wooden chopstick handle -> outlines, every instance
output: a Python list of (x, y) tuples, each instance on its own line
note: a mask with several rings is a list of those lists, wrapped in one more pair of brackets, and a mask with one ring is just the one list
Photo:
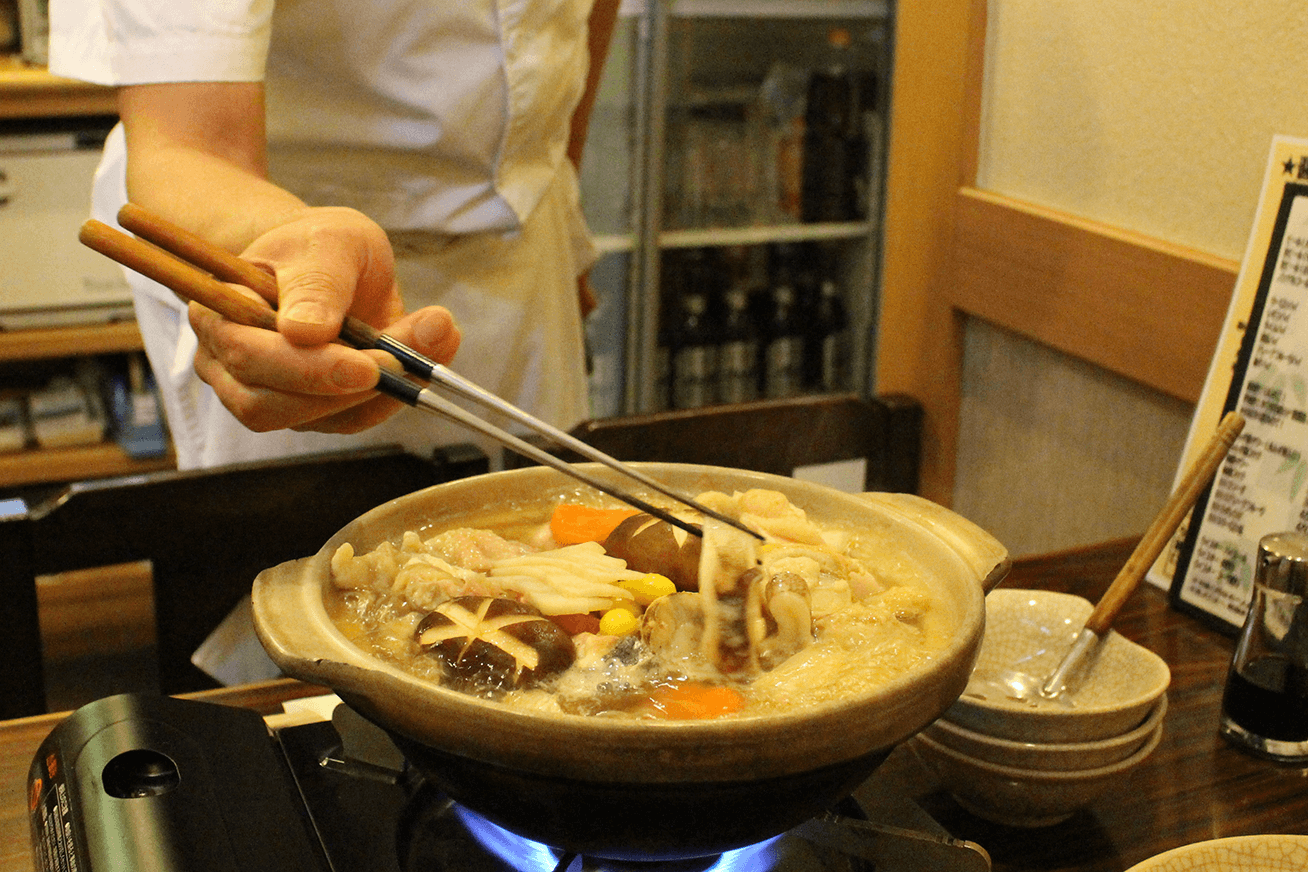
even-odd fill
[(276, 307), (278, 299), (277, 279), (269, 273), (199, 236), (178, 226), (134, 203), (127, 203), (118, 211), (117, 220), (124, 229), (198, 267), (220, 280), (249, 287)]
[[(169, 288), (186, 300), (200, 303), (235, 323), (276, 332), (276, 314), (269, 307), (239, 293), (227, 284), (165, 251), (96, 220), (92, 219), (84, 223), (79, 233), (79, 240), (88, 247)], [(421, 388), (398, 374), (382, 369), (379, 374), (378, 390), (409, 405), (419, 405)]]
[[(134, 203), (127, 203), (118, 211), (117, 220), (123, 228), (211, 274), (219, 280), (249, 287), (276, 308), (279, 296), (276, 277), (262, 269), (201, 237)], [(358, 318), (346, 315), (340, 333), (341, 340), (356, 348), (384, 350), (400, 359), (405, 368), (422, 377), (430, 377), (431, 362), (417, 355), (410, 349), (383, 335), (380, 331)]]
[(1191, 466), (1093, 611), (1084, 628), (1100, 636), (1109, 629), (1116, 616), (1157, 558), (1201, 493), (1211, 480), (1245, 425), (1245, 419), (1235, 411), (1225, 415), (1204, 451)]
[(92, 218), (84, 223), (79, 233), (79, 239), (84, 245), (169, 288), (183, 298), (204, 305), (236, 323), (276, 331), (276, 316), (273, 310), (241, 294), (207, 273), (150, 244), (128, 235)]

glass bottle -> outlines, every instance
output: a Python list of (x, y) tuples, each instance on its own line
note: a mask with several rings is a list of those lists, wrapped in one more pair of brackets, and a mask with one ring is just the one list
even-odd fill
[(756, 399), (758, 395), (758, 333), (755, 322), (749, 309), (749, 294), (743, 286), (735, 285), (725, 293), (718, 358), (718, 381), (717, 400), (724, 403), (741, 403)]
[(711, 404), (715, 401), (715, 385), (717, 378), (717, 359), (716, 336), (709, 319), (707, 293), (689, 288), (681, 295), (680, 315), (671, 334), (672, 357), (671, 361), (672, 401), (673, 407), (679, 409), (696, 408)]
[(762, 354), (764, 395), (768, 398), (780, 398), (798, 395), (803, 392), (804, 338), (797, 311), (795, 286), (789, 272), (783, 272), (771, 289), (771, 309), (765, 334), (765, 343)]
[(833, 222), (853, 220), (857, 213), (857, 188), (856, 177), (859, 167), (857, 152), (861, 121), (858, 117), (857, 94), (850, 65), (851, 35), (845, 28), (832, 28), (828, 35), (828, 57), (824, 65), (810, 74), (805, 119), (803, 166), (802, 219), (806, 222)]
[(1296, 531), (1266, 535), (1260, 540), (1250, 607), (1232, 661), (1223, 698), (1219, 731), (1224, 737), (1257, 755), (1283, 762), (1308, 762), (1308, 535)]
[(824, 392), (835, 392), (848, 389), (849, 384), (848, 335), (849, 320), (841, 291), (834, 279), (826, 278), (821, 281), (814, 318), (806, 338), (805, 358), (807, 382), (811, 389)]

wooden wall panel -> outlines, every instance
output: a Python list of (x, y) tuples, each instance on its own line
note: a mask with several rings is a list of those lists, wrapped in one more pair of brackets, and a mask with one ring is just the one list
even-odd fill
[(1238, 263), (971, 188), (959, 191), (954, 234), (955, 281), (945, 287), (952, 306), (1179, 399), (1197, 402), (1226, 312), (1238, 269)]
[(985, 0), (939, 0), (897, 3), (880, 308), (875, 375), (875, 393), (903, 393), (914, 397), (925, 407), (920, 494), (947, 506), (951, 503), (958, 421), (958, 388), (962, 357), (962, 332), (939, 288), (951, 279), (948, 270), (956, 191), (975, 170), (976, 105), (980, 74), (971, 72), (984, 39)]
[(898, 3), (887, 185), (881, 306), (876, 363), (876, 392), (910, 394), (925, 408), (921, 495), (952, 506), (957, 459), (964, 325), (968, 317), (979, 317), (1176, 398), (1192, 401), (1198, 397), (1233, 287), (1238, 263), (975, 189), (986, 41), (986, 0), (940, 0), (934, 3)]

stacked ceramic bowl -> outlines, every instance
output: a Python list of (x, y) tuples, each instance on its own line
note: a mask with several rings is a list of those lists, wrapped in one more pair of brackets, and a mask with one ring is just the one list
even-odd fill
[[(987, 624), (979, 658), (966, 692), (944, 715), (910, 742), (914, 752), (962, 806), (987, 820), (1022, 827), (1048, 826), (1064, 820), (1124, 780), (1158, 746), (1162, 733), (1171, 671), (1158, 655), (1114, 632), (1107, 633), (1085, 665), (1069, 682), (1070, 692), (1055, 700), (1042, 699), (1037, 692), (1042, 680), (1055, 669), (1094, 607), (1084, 598), (1054, 592), (1000, 589), (987, 595)], [(1036, 693), (1019, 689), (1033, 684)]]

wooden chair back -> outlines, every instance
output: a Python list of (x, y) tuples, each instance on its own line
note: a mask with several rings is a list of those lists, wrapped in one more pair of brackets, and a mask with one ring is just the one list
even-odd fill
[[(862, 490), (917, 493), (922, 423), (922, 407), (906, 396), (885, 396), (866, 399), (853, 395), (816, 395), (588, 421), (573, 429), (573, 435), (620, 460), (697, 463), (747, 469), (789, 476), (798, 468), (845, 461), (866, 461)], [(580, 459), (569, 451), (560, 454), (570, 460)], [(528, 462), (506, 458), (506, 465)]]
[(463, 445), (425, 459), (388, 447), (184, 472), (166, 472), (76, 483), (23, 513), (0, 519), (0, 588), (9, 618), (0, 640), (0, 719), (44, 712), (45, 698), (35, 576), (144, 560), (152, 563), (160, 690), (170, 694), (212, 687), (217, 683), (190, 663), (191, 654), (250, 589), (254, 577), (265, 568), (314, 553), (338, 529), (360, 514), (391, 499), (434, 484), (484, 472), (488, 465), (485, 455)]

